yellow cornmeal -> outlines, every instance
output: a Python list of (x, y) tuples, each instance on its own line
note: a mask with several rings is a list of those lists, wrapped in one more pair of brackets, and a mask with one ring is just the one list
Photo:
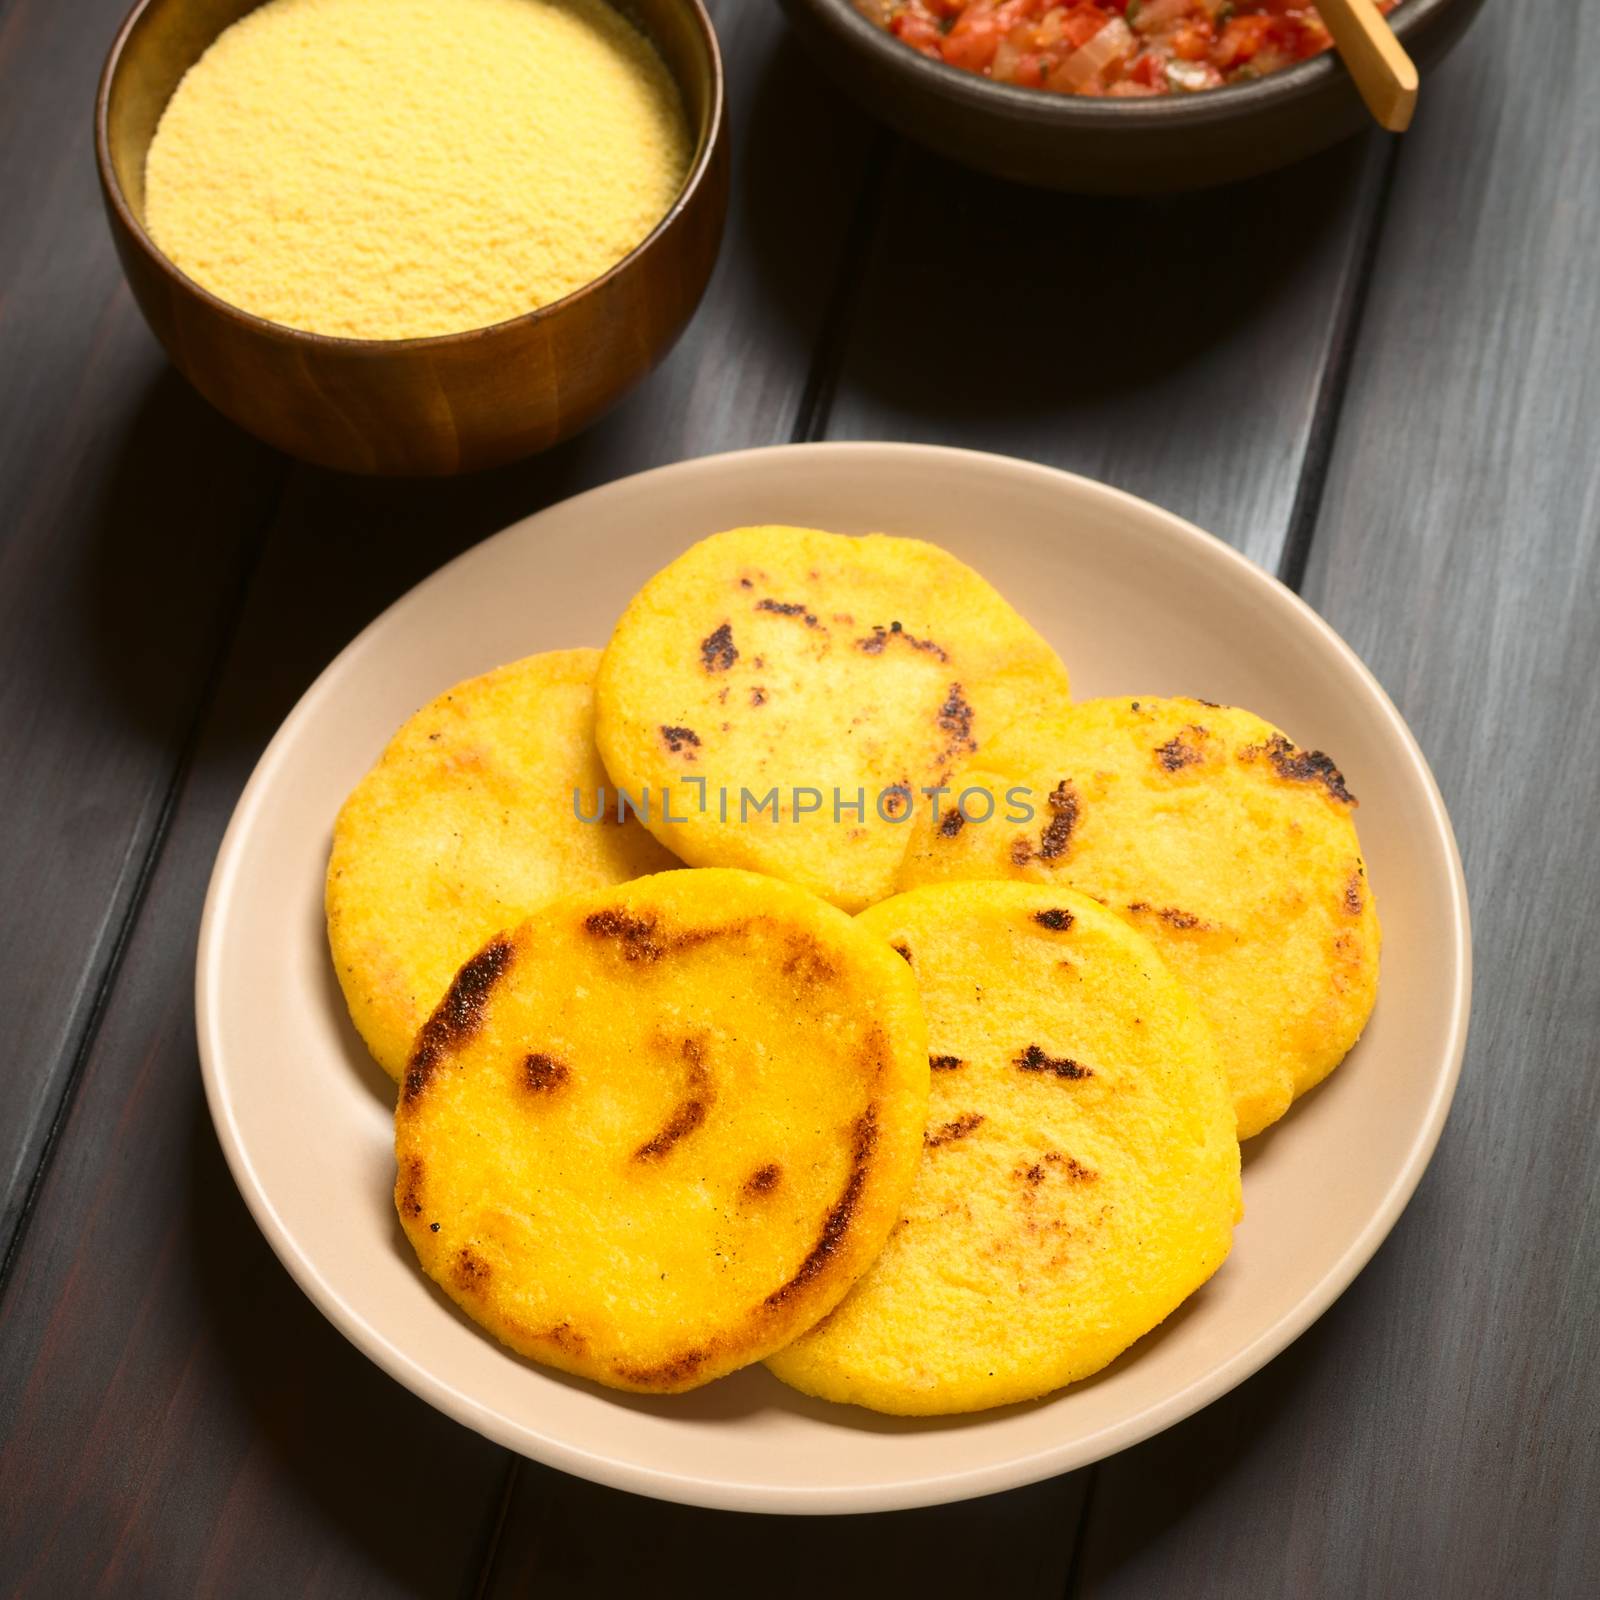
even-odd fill
[(677, 88), (647, 40), (602, 0), (272, 0), (223, 32), (178, 85), (148, 152), (145, 220), (155, 243), (188, 275), (228, 302), (279, 323), (330, 335), (384, 340), (443, 334), (500, 322), (558, 299), (603, 274), (644, 238), (672, 205), (686, 175), (690, 144)]

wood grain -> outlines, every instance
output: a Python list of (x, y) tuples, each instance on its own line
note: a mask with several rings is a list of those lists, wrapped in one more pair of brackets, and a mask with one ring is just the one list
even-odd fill
[[(232, 806), (257, 754), (311, 677), (379, 609), (458, 550), (556, 497), (684, 453), (789, 438), (809, 387), (809, 351), (828, 312), (865, 144), (857, 120), (795, 67), (772, 9), (718, 7), (742, 143), (772, 152), (781, 140), (773, 118), (811, 118), (825, 133), (738, 184), (726, 255), (703, 310), (672, 357), (603, 427), (533, 463), (468, 480), (403, 485), (296, 468), (287, 479), (192, 758), (180, 775), (170, 747), (153, 767), (174, 797), (137, 922), (105, 984), (109, 987), (0, 1309), (0, 1412), (9, 1423), (0, 1451), (0, 1590), (25, 1595), (135, 1594), (332, 1595), (470, 1593), (502, 1511), (507, 1457), (408, 1397), (352, 1351), (290, 1283), (251, 1224), (225, 1171), (201, 1103), (191, 1015), (194, 937), (210, 865)], [(238, 437), (215, 421), (210, 436), (179, 415), (160, 447), (170, 455), (211, 441), (216, 483), (260, 517), (259, 496), (229, 462)], [(153, 713), (129, 683), (126, 704), (108, 695), (97, 719), (113, 730)], [(217, 514), (180, 499), (193, 545), (177, 548), (198, 563)], [(81, 249), (110, 256), (92, 189), (84, 190)], [(80, 559), (94, 526), (65, 515), (53, 524), (54, 539)], [(77, 909), (104, 917), (106, 889), (96, 884)], [(135, 477), (159, 518), (163, 486)], [(112, 523), (139, 510), (113, 497), (104, 515)], [(67, 755), (94, 750), (81, 732), (64, 742)], [(101, 44), (85, 34), (75, 48), (89, 59)], [(58, 783), (37, 814), (68, 798)], [(114, 390), (82, 424), (100, 423)], [(58, 114), (83, 117), (82, 99)], [(207, 626), (226, 625), (206, 603)]]
[(1024, 456), (1109, 481), (1186, 516), (1274, 570), (1288, 542), (1302, 468), (1317, 446), (1323, 391), (1357, 288), (1384, 177), (1387, 143), (1376, 136), (1326, 154), (1295, 170), (1217, 192), (1150, 200), (1089, 199), (1041, 193), (974, 176), (917, 151), (901, 151), (888, 179), (882, 226), (864, 279), (829, 436), (948, 443)]
[(0, 24), (0, 191), (6, 198), (0, 238), (0, 740), (0, 832), (9, 843), (0, 858), (0, 964), (8, 989), (7, 1113), (0, 1120), (0, 1258), (4, 1257), (137, 894), (141, 871), (218, 653), (235, 619), (241, 586), (283, 472), (279, 460), (223, 423), (170, 372), (132, 305), (115, 262), (95, 191), (90, 116), (98, 59), (125, 6), (118, 0), (63, 7), (44, 0), (11, 0)]
[(745, 1515), (702, 1510), (643, 1500), (567, 1477), (530, 1463), (519, 1463), (517, 1485), (484, 1593), (495, 1598), (537, 1594), (543, 1600), (585, 1600), (647, 1592), (664, 1600), (706, 1600), (757, 1593), (772, 1600), (813, 1600), (819, 1595), (1005, 1596), (1007, 1600), (1055, 1600), (1061, 1593), (1079, 1523), (1079, 1479), (1061, 1480), (961, 1504), (899, 1513), (828, 1518)]
[(1436, 75), (1402, 155), (1311, 553), (1306, 593), (1377, 671), (1428, 751), (1455, 821), (1472, 896), (1476, 949), (1475, 1012), (1459, 1096), (1432, 1167), (1388, 1244), (1322, 1323), (1250, 1384), (1183, 1426), (1100, 1469), (1085, 1554), (1084, 1597), (1259, 1595), (1576, 1596), (1600, 1592), (1600, 1373), (1593, 1356), (1600, 1294), (1600, 996), (1593, 943), (1600, 863), (1594, 843), (1600, 710), (1600, 320), (1591, 265), (1600, 255), (1600, 109), (1584, 67), (1600, 46), (1600, 19), (1591, 8), (1490, 8), (1458, 58)]

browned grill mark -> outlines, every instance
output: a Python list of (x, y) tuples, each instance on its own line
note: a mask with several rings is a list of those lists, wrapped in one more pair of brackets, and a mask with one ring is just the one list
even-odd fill
[(1351, 915), (1360, 915), (1365, 905), (1361, 868), (1358, 868), (1348, 879), (1343, 896), (1344, 905)]
[(1250, 747), (1240, 753), (1240, 760), (1252, 760), (1264, 752), (1279, 776), (1289, 781), (1305, 783), (1321, 783), (1335, 801), (1353, 806), (1359, 804), (1346, 785), (1345, 779), (1330, 757), (1320, 751), (1300, 750), (1282, 734), (1274, 734), (1264, 746)]
[(750, 690), (750, 703), (752, 707), (758, 707), (766, 703), (767, 696), (764, 687), (756, 686)]
[(707, 672), (728, 671), (740, 655), (734, 644), (730, 622), (724, 621), (701, 642), (700, 649), (704, 668)]
[(1203, 752), (1188, 740), (1187, 735), (1204, 738), (1207, 730), (1197, 725), (1191, 725), (1181, 731), (1155, 750), (1156, 760), (1165, 771), (1174, 772), (1203, 761)]
[(467, 1246), (459, 1251), (454, 1264), (452, 1276), (457, 1287), (465, 1291), (477, 1291), (483, 1289), (491, 1277), (491, 1268)]
[(593, 935), (618, 940), (625, 959), (632, 961), (655, 962), (665, 952), (655, 938), (657, 923), (653, 917), (635, 917), (619, 909), (609, 907), (589, 915), (585, 921), (586, 930)]
[(779, 1184), (782, 1175), (781, 1168), (777, 1163), (767, 1163), (756, 1169), (746, 1181), (743, 1187), (746, 1193), (753, 1195), (764, 1195), (769, 1193)]
[(691, 1097), (679, 1104), (663, 1128), (634, 1152), (632, 1159), (636, 1161), (651, 1161), (660, 1159), (678, 1142), (703, 1124), (706, 1114), (704, 1101)]
[(748, 577), (741, 577), (739, 581), (741, 587), (748, 589), (754, 587), (753, 580)]
[(1080, 801), (1076, 790), (1069, 779), (1063, 777), (1049, 795), (1046, 802), (1050, 816), (1041, 831), (1038, 849), (1034, 851), (1025, 836), (1020, 836), (1013, 842), (1010, 853), (1014, 865), (1023, 866), (1036, 855), (1039, 860), (1052, 861), (1059, 859), (1067, 850), (1080, 813)]
[(966, 1137), (985, 1121), (985, 1115), (972, 1111), (962, 1113), (937, 1129), (925, 1133), (924, 1142), (926, 1148), (938, 1148)]
[(623, 1364), (613, 1364), (613, 1372), (625, 1381), (644, 1387), (669, 1387), (685, 1383), (694, 1377), (711, 1357), (707, 1349), (691, 1349), (652, 1366), (634, 1367)]
[(1091, 1183), (1098, 1180), (1099, 1173), (1086, 1167), (1073, 1158), (1055, 1150), (1044, 1152), (1039, 1162), (1013, 1169), (1013, 1175), (1031, 1186), (1037, 1186), (1045, 1180), (1048, 1165), (1063, 1167), (1066, 1180), (1071, 1183)]
[(909, 965), (914, 963), (911, 951), (907, 944), (902, 941), (893, 941), (892, 947), (905, 961)]
[(573, 1356), (580, 1356), (585, 1353), (588, 1347), (588, 1341), (582, 1333), (573, 1327), (570, 1321), (564, 1321), (546, 1330), (539, 1336), (559, 1349)]
[(972, 735), (974, 710), (965, 697), (961, 683), (952, 683), (937, 715), (937, 724), (946, 735), (948, 742), (940, 760), (948, 760), (961, 753), (974, 753), (979, 747)]
[(1196, 697), (1199, 704), (1212, 709), (1221, 709), (1219, 703), (1211, 701), (1202, 697)]
[(537, 1093), (553, 1092), (565, 1084), (570, 1078), (570, 1070), (566, 1064), (547, 1054), (537, 1052), (526, 1055), (523, 1064), (523, 1081), (526, 1088)]
[(808, 628), (814, 628), (819, 625), (817, 616), (802, 603), (790, 602), (781, 602), (769, 597), (757, 601), (756, 610), (763, 611), (787, 617), (800, 616)]
[(513, 948), (508, 938), (496, 937), (459, 969), (446, 995), (421, 1030), (406, 1071), (403, 1098), (408, 1104), (422, 1094), (443, 1056), (467, 1042), (480, 1028), (483, 1012), (491, 992), (511, 963)]
[(952, 1071), (961, 1069), (967, 1063), (961, 1058), (955, 1055), (946, 1054), (942, 1055), (930, 1055), (929, 1060), (930, 1069), (936, 1071)]
[(875, 624), (871, 635), (856, 641), (857, 647), (867, 654), (881, 655), (890, 642), (901, 641), (917, 652), (932, 654), (941, 663), (948, 661), (948, 655), (944, 648), (931, 639), (918, 638), (905, 630), (899, 621), (893, 621), (887, 629), (881, 625)]
[(865, 1185), (878, 1135), (876, 1104), (870, 1104), (854, 1124), (850, 1173), (840, 1197), (824, 1221), (817, 1241), (792, 1277), (767, 1297), (765, 1304), (770, 1307), (780, 1306), (823, 1271), (846, 1237)]
[(671, 753), (678, 753), (687, 748), (698, 748), (701, 744), (701, 740), (695, 731), (687, 727), (675, 725), (660, 725), (660, 734)]
[(424, 1161), (419, 1157), (412, 1156), (407, 1158), (396, 1185), (397, 1207), (402, 1215), (415, 1219), (422, 1215), (421, 1190), (425, 1172)]
[(1145, 901), (1129, 903), (1127, 910), (1131, 913), (1154, 916), (1177, 931), (1209, 930), (1212, 926), (1197, 915), (1174, 907), (1157, 908)]
[(617, 907), (606, 907), (585, 918), (585, 928), (591, 935), (616, 940), (625, 959), (631, 962), (654, 963), (671, 952), (691, 948), (716, 937), (723, 932), (733, 932), (736, 928), (690, 928), (663, 932), (654, 914), (635, 916)]
[(959, 835), (965, 824), (966, 819), (962, 811), (957, 807), (944, 816), (939, 825), (939, 832), (943, 837), (952, 839)]
[(652, 1161), (660, 1159), (680, 1141), (704, 1123), (711, 1100), (710, 1076), (706, 1066), (704, 1045), (693, 1036), (682, 1039), (679, 1050), (686, 1067), (687, 1095), (675, 1108), (664, 1127), (632, 1154), (635, 1161)]
[(790, 937), (781, 970), (787, 976), (794, 978), (801, 986), (814, 986), (830, 983), (838, 977), (838, 968), (822, 946), (815, 940), (805, 935), (796, 934)]
[(1033, 914), (1033, 920), (1041, 926), (1052, 931), (1068, 932), (1074, 924), (1075, 919), (1073, 913), (1063, 908), (1053, 908), (1039, 911)]
[(1014, 1059), (1014, 1065), (1024, 1071), (1041, 1074), (1051, 1074), (1066, 1080), (1082, 1080), (1093, 1076), (1092, 1069), (1083, 1066), (1071, 1058), (1050, 1056), (1037, 1044), (1031, 1044)]

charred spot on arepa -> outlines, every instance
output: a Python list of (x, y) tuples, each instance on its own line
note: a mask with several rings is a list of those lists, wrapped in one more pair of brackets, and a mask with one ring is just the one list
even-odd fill
[(961, 683), (951, 683), (937, 714), (937, 724), (948, 739), (940, 761), (948, 761), (963, 753), (972, 754), (978, 749), (978, 744), (972, 733), (975, 711), (967, 700)]
[(693, 750), (701, 746), (701, 741), (697, 733), (691, 728), (680, 725), (660, 725), (660, 734), (669, 751), (673, 753), (690, 752), (687, 759), (694, 759)]
[(509, 939), (501, 935), (485, 946), (458, 971), (447, 993), (420, 1032), (405, 1075), (403, 1097), (408, 1104), (423, 1093), (442, 1057), (470, 1039), (478, 1030), (488, 998), (511, 964), (514, 949)]
[(908, 965), (913, 965), (913, 956), (908, 944), (903, 941), (892, 941), (892, 947)]
[(676, 1144), (704, 1123), (707, 1109), (704, 1099), (692, 1097), (677, 1104), (664, 1127), (634, 1151), (632, 1159), (637, 1162), (655, 1161), (666, 1155)]
[(739, 652), (734, 643), (730, 622), (725, 620), (700, 642), (700, 650), (703, 667), (708, 673), (728, 671), (739, 657)]
[(525, 1088), (534, 1093), (545, 1094), (556, 1091), (566, 1084), (570, 1077), (570, 1069), (565, 1063), (546, 1053), (534, 1052), (525, 1056), (522, 1069), (522, 1081)]
[(584, 926), (587, 932), (596, 937), (615, 941), (624, 959), (630, 962), (649, 964), (657, 962), (669, 953), (690, 948), (722, 935), (741, 931), (743, 923), (726, 927), (662, 929), (654, 913), (640, 916), (616, 907), (607, 907), (586, 916)]
[(660, 959), (664, 949), (655, 939), (657, 924), (655, 916), (634, 916), (619, 908), (607, 907), (588, 915), (583, 925), (591, 935), (616, 941), (625, 959), (638, 962), (653, 962)]
[(966, 1111), (935, 1129), (930, 1129), (924, 1136), (925, 1147), (931, 1149), (939, 1148), (967, 1137), (986, 1120), (984, 1114), (974, 1111)]
[(757, 601), (756, 610), (787, 617), (800, 617), (807, 628), (815, 628), (819, 626), (819, 619), (804, 603), (794, 602), (784, 602), (768, 597)]
[(788, 936), (781, 971), (795, 980), (800, 987), (815, 987), (835, 982), (839, 975), (838, 967), (818, 941), (808, 935), (796, 933)]
[(1343, 903), (1346, 910), (1352, 915), (1359, 916), (1365, 907), (1363, 871), (1359, 865), (1348, 879), (1343, 894)]
[(1066, 853), (1080, 816), (1081, 805), (1078, 793), (1070, 779), (1062, 778), (1046, 798), (1046, 806), (1049, 816), (1041, 831), (1037, 851), (1025, 835), (1020, 835), (1014, 840), (1010, 849), (1010, 860), (1019, 868), (1035, 858), (1053, 863)]
[(794, 1274), (782, 1285), (767, 1296), (765, 1303), (768, 1307), (778, 1307), (823, 1272), (846, 1238), (864, 1189), (878, 1137), (876, 1104), (870, 1104), (856, 1120), (852, 1130), (851, 1167), (843, 1191), (825, 1219), (816, 1242)]
[(966, 819), (959, 806), (945, 815), (940, 821), (938, 829), (939, 834), (945, 838), (952, 839), (958, 836), (965, 825)]
[(1250, 747), (1240, 753), (1240, 760), (1251, 761), (1264, 754), (1279, 776), (1287, 781), (1309, 784), (1321, 784), (1335, 801), (1354, 807), (1358, 802), (1347, 786), (1344, 777), (1331, 758), (1321, 751), (1299, 749), (1283, 734), (1274, 734), (1264, 745)]
[(1022, 1071), (1044, 1075), (1052, 1075), (1065, 1080), (1079, 1081), (1093, 1077), (1093, 1071), (1071, 1058), (1051, 1056), (1037, 1042), (1029, 1045), (1013, 1059), (1013, 1064)]
[(1169, 773), (1200, 763), (1205, 759), (1197, 741), (1206, 738), (1207, 730), (1199, 725), (1190, 725), (1156, 748), (1154, 754), (1159, 765)]
[(760, 686), (753, 686), (750, 691), (750, 703), (752, 707), (758, 707), (766, 703), (767, 695), (765, 688)]
[(422, 1158), (410, 1155), (403, 1163), (396, 1184), (396, 1205), (402, 1216), (417, 1219), (423, 1214), (423, 1206), (421, 1198), (425, 1169)]
[(1013, 1171), (1013, 1176), (1031, 1187), (1036, 1187), (1044, 1182), (1051, 1168), (1058, 1169), (1067, 1182), (1074, 1184), (1087, 1184), (1099, 1181), (1099, 1173), (1060, 1151), (1052, 1149), (1043, 1153), (1039, 1160), (1030, 1164), (1019, 1164)]
[(961, 1057), (951, 1054), (930, 1055), (929, 1060), (930, 1071), (956, 1071), (964, 1067), (966, 1063)]
[(754, 1196), (763, 1196), (769, 1194), (777, 1188), (782, 1179), (782, 1168), (777, 1162), (768, 1162), (755, 1169), (746, 1180), (743, 1186), (744, 1193)]
[(1211, 930), (1213, 926), (1198, 915), (1175, 907), (1157, 907), (1143, 901), (1129, 903), (1127, 909), (1132, 914), (1153, 916), (1177, 931)]
[(488, 1283), (492, 1275), (489, 1265), (469, 1247), (463, 1246), (456, 1255), (452, 1268), (452, 1277), (457, 1287), (464, 1291), (481, 1291)]
[(948, 652), (934, 640), (916, 637), (905, 630), (899, 621), (893, 621), (887, 628), (876, 623), (870, 635), (856, 641), (856, 647), (868, 655), (881, 655), (891, 643), (903, 643), (914, 651), (932, 655), (941, 663), (948, 661)]
[(632, 1159), (637, 1162), (651, 1162), (661, 1159), (682, 1140), (704, 1124), (714, 1096), (703, 1040), (688, 1035), (679, 1042), (678, 1053), (685, 1066), (686, 1094), (674, 1108), (662, 1128), (633, 1152)]
[(567, 1320), (563, 1321), (538, 1333), (536, 1337), (551, 1344), (568, 1355), (581, 1356), (587, 1351), (589, 1342), (585, 1335)]
[(710, 1358), (712, 1351), (702, 1348), (694, 1348), (649, 1366), (634, 1366), (618, 1363), (613, 1365), (613, 1372), (626, 1383), (645, 1388), (672, 1388), (688, 1382), (696, 1376)]
[(1063, 908), (1047, 908), (1033, 913), (1032, 921), (1049, 930), (1063, 932), (1070, 930), (1075, 920), (1073, 913)]

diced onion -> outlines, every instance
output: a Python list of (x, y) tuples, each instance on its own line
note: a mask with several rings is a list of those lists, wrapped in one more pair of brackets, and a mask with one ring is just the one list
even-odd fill
[(1187, 20), (1192, 8), (1192, 0), (1143, 0), (1135, 18), (1135, 25), (1141, 33), (1150, 34), (1170, 24)]
[(1111, 64), (1131, 57), (1137, 46), (1130, 29), (1119, 17), (1109, 21), (1087, 42), (1066, 59), (1050, 76), (1049, 88), (1077, 92), (1090, 83), (1099, 79)]
[(1218, 86), (1222, 79), (1215, 68), (1206, 63), (1174, 59), (1167, 63), (1166, 72), (1170, 84), (1175, 88), (1186, 91), (1198, 91)]

